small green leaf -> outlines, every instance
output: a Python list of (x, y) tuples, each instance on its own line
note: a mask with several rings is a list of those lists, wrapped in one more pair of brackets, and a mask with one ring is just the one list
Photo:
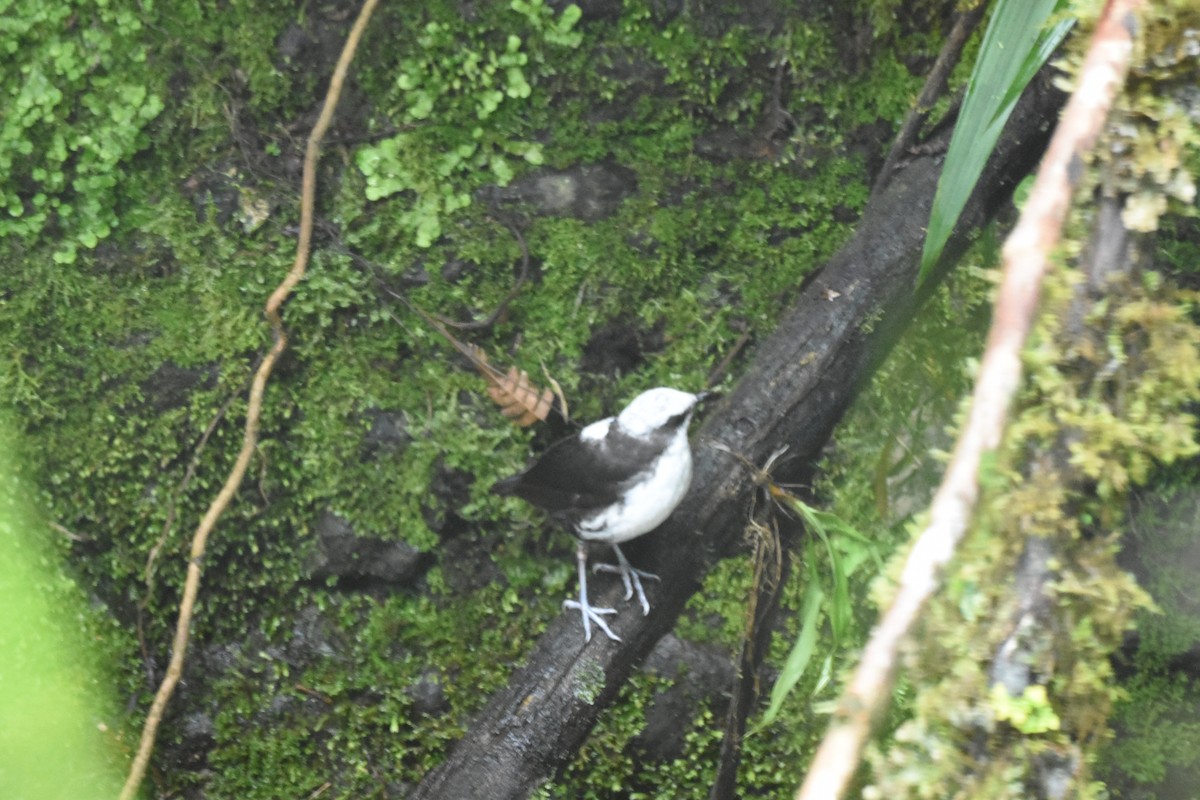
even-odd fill
[(489, 159), (489, 166), (496, 178), (497, 182), (501, 185), (506, 185), (513, 179), (513, 172), (511, 167), (503, 156), (497, 153), (492, 155)]
[(532, 90), (530, 85), (526, 80), (523, 71), (517, 67), (509, 67), (506, 72), (507, 80), (507, 85), (506, 92), (509, 97), (514, 98), (525, 98), (530, 96)]
[(542, 147), (540, 143), (531, 143), (521, 155), (527, 163), (534, 165), (540, 165), (544, 163), (544, 155)]
[(810, 561), (808, 579), (801, 611), (801, 629), (796, 641), (772, 690), (768, 708), (762, 719), (755, 727), (752, 733), (770, 724), (776, 719), (784, 701), (793, 688), (803, 675), (815, 650), (819, 619), (824, 597), (814, 566)]

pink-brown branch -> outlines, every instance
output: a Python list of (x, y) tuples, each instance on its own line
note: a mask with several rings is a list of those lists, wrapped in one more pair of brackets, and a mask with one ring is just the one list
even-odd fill
[(1069, 100), (1039, 168), (1029, 199), (1003, 250), (1003, 277), (968, 417), (931, 507), (929, 524), (916, 541), (901, 576), (895, 599), (874, 628), (797, 796), (797, 800), (832, 800), (843, 797), (861, 760), (861, 754), (875, 723), (889, 703), (900, 643), (908, 635), (925, 604), (939, 586), (942, 571), (952, 557), (967, 528), (977, 500), (979, 468), (983, 455), (999, 447), (1010, 407), (1021, 380), (1020, 356), (1036, 311), (1041, 284), (1060, 235), (1083, 159), (1097, 139), (1129, 67), (1139, 0), (1110, 0), (1100, 17), (1076, 89)]

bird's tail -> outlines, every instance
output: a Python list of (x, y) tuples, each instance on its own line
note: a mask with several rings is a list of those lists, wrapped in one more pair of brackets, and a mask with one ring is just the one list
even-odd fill
[(521, 475), (515, 475), (496, 482), (491, 488), (492, 493), (503, 496), (510, 496), (515, 494), (517, 486), (520, 482)]

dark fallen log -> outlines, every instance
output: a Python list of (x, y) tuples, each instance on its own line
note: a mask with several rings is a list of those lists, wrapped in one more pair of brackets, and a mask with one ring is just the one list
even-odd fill
[[(596, 582), (593, 598), (599, 605), (623, 609), (611, 624), (623, 641), (616, 643), (601, 635), (584, 644), (577, 612), (563, 613), (548, 629), (506, 688), (493, 695), (445, 762), (426, 776), (411, 797), (451, 800), (524, 798), (572, 757), (630, 673), (673, 624), (711, 566), (741, 539), (752, 478), (734, 457), (705, 444), (718, 441), (758, 465), (785, 443), (791, 458), (776, 474), (777, 480), (802, 482), (850, 402), (928, 293), (935, 279), (919, 293), (914, 288), (924, 233), (940, 170), (940, 156), (918, 155), (886, 180), (867, 208), (856, 234), (808, 284), (772, 335), (762, 343), (734, 391), (708, 417), (694, 440), (695, 472), (690, 494), (662, 528), (627, 547), (632, 561), (662, 576), (662, 583), (650, 585), (652, 612), (645, 618), (621, 601), (619, 585)], [(1008, 201), (1015, 186), (1036, 165), (1062, 97), (1036, 80), (1019, 104), (947, 248), (943, 266), (963, 251), (971, 235)], [(944, 152), (937, 141), (926, 151)]]

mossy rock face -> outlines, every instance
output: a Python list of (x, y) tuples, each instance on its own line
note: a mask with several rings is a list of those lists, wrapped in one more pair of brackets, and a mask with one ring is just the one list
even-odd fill
[[(530, 2), (382, 4), (356, 57), (318, 168), (317, 221), (310, 272), (283, 309), (290, 343), (268, 386), (259, 442), (246, 478), (210, 541), (184, 685), (172, 702), (155, 761), (160, 796), (400, 796), (441, 758), (488, 694), (503, 685), (572, 588), (573, 543), (525, 505), (491, 496), (487, 488), (576, 424), (557, 421), (524, 432), (502, 419), (470, 364), (405, 303), (469, 324), (507, 303), (491, 324), (455, 334), (543, 383), (556, 379), (580, 422), (608, 415), (649, 385), (701, 388), (713, 374), (727, 385), (798, 287), (846, 238), (866, 202), (868, 181), (939, 43), (933, 34), (951, 5), (893, 14), (877, 5), (826, 9), (787, 3), (602, 2), (571, 6)], [(0, 392), (19, 418), (50, 517), (73, 537), (62, 545), (84, 585), (121, 628), (111, 634), (121, 690), (144, 708), (167, 659), (192, 530), (221, 486), (241, 441), (248, 377), (271, 342), (261, 305), (293, 261), (303, 148), (356, 6), (237, 0), (209, 9), (77, 1), (57, 10), (19, 3), (13, 14), (30, 23), (6, 51), (1, 87), (26, 97), (22, 66), (58, 77), (63, 97), (0, 138), (0, 153), (13, 175), (0, 302)], [(715, 571), (678, 626), (691, 672), (638, 675), (550, 796), (613, 797), (612, 786), (678, 798), (704, 794), (720, 739), (719, 655), (736, 649), (749, 585), (744, 562), (732, 559)], [(951, 418), (988, 283), (975, 273), (933, 300), (922, 348), (902, 349), (878, 391), (842, 431), (822, 490), (889, 543), (927, 491), (931, 461), (904, 462)], [(824, 722), (798, 699), (795, 724), (748, 741), (746, 795), (790, 795), (798, 760)], [(665, 740), (644, 731), (668, 708), (678, 724)], [(937, 336), (948, 324), (973, 336)]]

